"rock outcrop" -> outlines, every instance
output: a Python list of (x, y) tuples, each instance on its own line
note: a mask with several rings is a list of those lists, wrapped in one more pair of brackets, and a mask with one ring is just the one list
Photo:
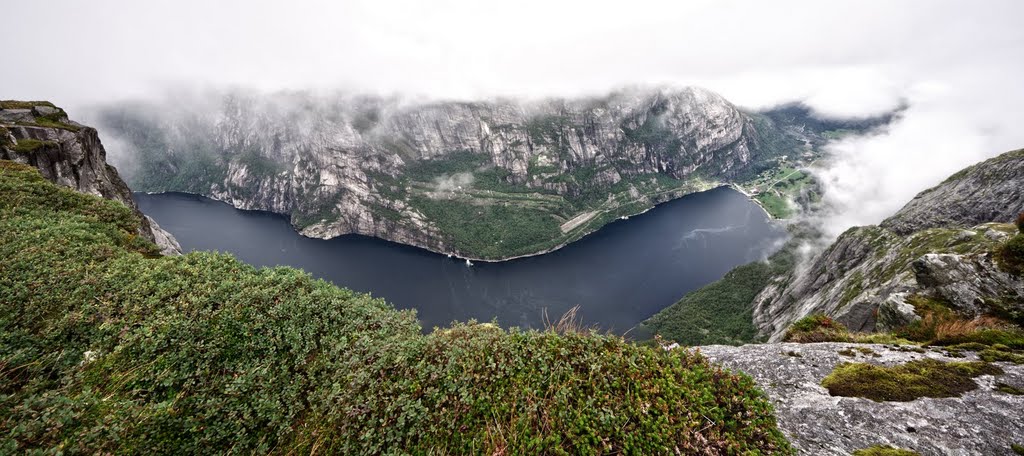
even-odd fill
[(891, 365), (927, 358), (943, 361), (977, 360), (977, 355), (966, 351), (964, 358), (950, 358), (942, 349), (914, 350), (894, 346), (833, 343), (800, 344), (785, 343), (740, 346), (698, 346), (701, 353), (731, 369), (749, 374), (767, 394), (775, 407), (779, 426), (802, 455), (848, 455), (855, 450), (877, 445), (887, 445), (914, 450), (924, 455), (1012, 455), (1011, 445), (1024, 443), (1024, 420), (1020, 420), (1020, 410), (1024, 409), (1024, 396), (1005, 393), (994, 388), (997, 382), (1019, 389), (1024, 388), (1024, 365), (998, 363), (1004, 374), (996, 376), (986, 375), (975, 379), (979, 387), (957, 398), (922, 398), (907, 402), (876, 402), (866, 398), (832, 396), (821, 384), (822, 379), (842, 362), (862, 362)]
[[(712, 92), (692, 89), (623, 91), (599, 98), (546, 100), (534, 102), (413, 102), (389, 98), (293, 93), (272, 95), (216, 94), (161, 104), (115, 105), (101, 109), (97, 115), (106, 133), (126, 143), (138, 166), (131, 174), (132, 187), (143, 191), (184, 191), (212, 197), (240, 208), (265, 210), (290, 215), (292, 223), (303, 235), (325, 238), (357, 233), (469, 257), (500, 259), (546, 251), (578, 238), (617, 217), (641, 212), (660, 202), (757, 173), (781, 154), (803, 152), (808, 131), (786, 130), (767, 117), (747, 114)], [(472, 243), (465, 223), (470, 213), (478, 226), (482, 219), (494, 219), (493, 239)], [(596, 215), (578, 226), (566, 223), (591, 211)], [(512, 216), (494, 208), (523, 209)]]
[(921, 193), (891, 217), (882, 222), (880, 226), (902, 235), (930, 228), (968, 227), (991, 221), (1011, 223), (1024, 208), (1024, 149), (1004, 154), (960, 171), (939, 185)]
[(107, 163), (106, 154), (95, 129), (69, 120), (63, 110), (45, 102), (0, 102), (0, 159), (9, 160), (33, 166), (39, 169), (41, 175), (54, 183), (86, 193), (121, 202), (132, 209), (141, 220), (139, 234), (157, 245), (165, 255), (180, 254), (181, 250), (174, 237), (159, 227), (155, 221), (141, 213), (133, 199), (129, 188), (121, 178), (115, 168)]
[(829, 247), (789, 274), (778, 277), (754, 299), (754, 320), (761, 334), (774, 341), (780, 340), (789, 324), (806, 315), (819, 312), (831, 316), (856, 331), (890, 330), (915, 318), (907, 302), (908, 297), (919, 295), (942, 301), (967, 317), (989, 314), (1018, 317), (1024, 310), (1024, 279), (1000, 271), (990, 254), (1018, 230), (1011, 223), (1024, 208), (1024, 151), (1012, 151), (965, 169), (939, 185), (920, 194), (892, 217), (875, 226), (853, 228), (844, 233)]

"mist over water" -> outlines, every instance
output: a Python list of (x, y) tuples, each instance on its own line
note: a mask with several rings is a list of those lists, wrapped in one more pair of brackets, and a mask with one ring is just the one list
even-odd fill
[(283, 216), (262, 212), (236, 210), (226, 204), (189, 194), (135, 194), (141, 209), (174, 235), (185, 250), (216, 250), (230, 253), (245, 262), (258, 266), (287, 265), (297, 267), (335, 284), (386, 299), (398, 308), (415, 308), (425, 329), (471, 319), (489, 321), (496, 319), (501, 326), (542, 327), (545, 309), (553, 320), (577, 304), (584, 323), (621, 334), (692, 290), (718, 279), (733, 267), (766, 257), (786, 236), (784, 229), (769, 222), (761, 209), (740, 194), (726, 187), (667, 202), (644, 214), (614, 223), (554, 253), (498, 263), (477, 262), (468, 267), (465, 261), (390, 242), (358, 235), (348, 235), (330, 240), (310, 239), (297, 234)]

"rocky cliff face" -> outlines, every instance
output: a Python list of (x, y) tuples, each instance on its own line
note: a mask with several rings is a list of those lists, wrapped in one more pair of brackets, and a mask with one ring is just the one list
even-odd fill
[(944, 227), (968, 227), (991, 221), (1011, 222), (1024, 208), (1024, 150), (1017, 150), (964, 169), (937, 186), (921, 193), (891, 217), (879, 225), (898, 234), (907, 234), (929, 228)]
[(121, 202), (135, 211), (142, 221), (139, 231), (140, 235), (157, 244), (165, 255), (180, 253), (180, 248), (172, 236), (161, 228), (150, 218), (139, 211), (131, 195), (131, 191), (118, 174), (117, 170), (106, 162), (106, 154), (95, 129), (70, 121), (63, 110), (45, 102), (6, 102), (0, 102), (0, 159), (9, 160), (37, 167), (44, 178), (55, 183), (86, 193)]
[(936, 187), (923, 192), (892, 217), (875, 226), (853, 228), (842, 235), (828, 248), (816, 256), (803, 268), (776, 279), (754, 299), (754, 320), (762, 334), (779, 341), (789, 323), (809, 314), (821, 313), (835, 317), (852, 329), (860, 331), (889, 330), (912, 321), (916, 316), (907, 298), (918, 295), (940, 300), (967, 317), (990, 314), (1013, 318), (1024, 314), (1024, 281), (999, 269), (992, 259), (992, 251), (1017, 231), (1010, 223), (1024, 208), (1024, 151), (1013, 151), (966, 169)]
[(783, 153), (803, 150), (803, 145), (766, 117), (745, 114), (716, 94), (698, 89), (617, 92), (602, 98), (568, 100), (418, 103), (378, 97), (320, 96), (298, 93), (270, 95), (220, 94), (168, 104), (109, 105), (97, 115), (106, 132), (126, 142), (138, 163), (131, 180), (135, 189), (149, 191), (185, 191), (213, 197), (240, 208), (266, 210), (288, 215), (303, 235), (326, 238), (348, 233), (359, 233), (464, 256), (497, 259), (541, 252), (569, 242), (621, 215), (635, 214), (665, 200), (755, 173)]

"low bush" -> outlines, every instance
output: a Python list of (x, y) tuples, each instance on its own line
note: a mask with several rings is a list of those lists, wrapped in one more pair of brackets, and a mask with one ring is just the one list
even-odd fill
[(1024, 232), (1014, 236), (999, 248), (995, 256), (997, 263), (1001, 269), (1011, 274), (1018, 276), (1024, 275)]
[(384, 301), (336, 287), (292, 268), (255, 268), (222, 254), (199, 252), (181, 256), (150, 258), (156, 247), (134, 235), (139, 221), (124, 205), (53, 186), (31, 168), (0, 160), (0, 320), (0, 453), (145, 454), (269, 453), (412, 454), (787, 453), (793, 452), (776, 425), (769, 401), (749, 377), (724, 371), (698, 354), (634, 345), (618, 337), (598, 334), (502, 330), (492, 325), (460, 324), (424, 336), (412, 311), (397, 311)]
[(854, 341), (847, 328), (841, 323), (830, 317), (818, 314), (808, 316), (796, 321), (788, 328), (783, 340), (790, 342), (807, 343), (822, 342), (850, 342)]
[(862, 397), (877, 401), (909, 401), (922, 397), (955, 397), (979, 387), (972, 378), (982, 375), (996, 375), (1004, 373), (1000, 368), (985, 362), (943, 362), (931, 359), (923, 359), (889, 367), (865, 363), (842, 363), (820, 382), (833, 396)]

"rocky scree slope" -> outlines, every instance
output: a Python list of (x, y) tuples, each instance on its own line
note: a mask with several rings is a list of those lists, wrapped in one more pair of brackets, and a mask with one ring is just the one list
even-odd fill
[(789, 324), (806, 315), (820, 313), (834, 317), (854, 331), (892, 330), (920, 318), (908, 298), (918, 296), (942, 302), (967, 318), (989, 313), (1021, 324), (1024, 317), (1024, 281), (998, 267), (991, 252), (1017, 231), (1011, 222), (1024, 210), (1024, 149), (1006, 153), (963, 170), (937, 186), (921, 193), (903, 208), (878, 226), (855, 227), (842, 234), (831, 246), (810, 260), (807, 267), (774, 278), (754, 299), (754, 320), (762, 335), (779, 341)]
[(165, 231), (151, 218), (142, 214), (132, 198), (131, 191), (119, 175), (116, 169), (106, 162), (106, 153), (95, 129), (70, 120), (64, 110), (48, 102), (0, 101), (0, 158), (32, 166), (39, 169), (41, 175), (52, 182), (85, 193), (120, 202), (131, 208), (141, 221), (139, 235), (156, 244), (164, 255), (180, 254), (180, 247), (171, 234)]
[(364, 234), (460, 256), (495, 260), (545, 252), (572, 241), (621, 216), (642, 212), (663, 201), (751, 176), (776, 164), (782, 155), (798, 156), (820, 142), (820, 133), (798, 122), (787, 124), (794, 111), (776, 117), (744, 113), (715, 93), (693, 88), (679, 90), (629, 90), (597, 98), (547, 100), (527, 103), (505, 100), (486, 102), (408, 102), (401, 99), (343, 95), (216, 93), (162, 103), (128, 103), (101, 107), (95, 116), (105, 133), (125, 143), (135, 162), (129, 178), (136, 191), (186, 191), (225, 201), (239, 208), (264, 210), (290, 215), (293, 225), (305, 236), (328, 238), (348, 233)]

